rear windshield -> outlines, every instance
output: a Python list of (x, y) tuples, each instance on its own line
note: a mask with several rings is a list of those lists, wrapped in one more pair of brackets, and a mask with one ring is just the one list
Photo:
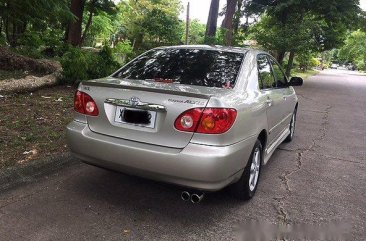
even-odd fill
[(233, 88), (244, 57), (243, 53), (228, 52), (213, 50), (189, 49), (159, 49), (152, 50), (142, 55), (121, 69), (114, 77), (123, 78), (131, 80), (143, 80), (170, 83), (176, 83), (188, 85), (193, 85), (224, 88)]

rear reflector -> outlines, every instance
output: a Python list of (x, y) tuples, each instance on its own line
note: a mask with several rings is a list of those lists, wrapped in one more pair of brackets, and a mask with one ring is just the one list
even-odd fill
[(206, 134), (221, 134), (227, 132), (232, 126), (235, 121), (238, 112), (234, 109), (226, 108), (196, 108), (188, 110), (183, 113), (176, 119), (175, 124), (175, 128), (180, 131), (201, 133)]
[(97, 106), (95, 102), (92, 98), (92, 97), (85, 93), (80, 91), (77, 91), (75, 95), (74, 102), (74, 110), (77, 112), (87, 115), (93, 116), (97, 116), (99, 115), (99, 111)]

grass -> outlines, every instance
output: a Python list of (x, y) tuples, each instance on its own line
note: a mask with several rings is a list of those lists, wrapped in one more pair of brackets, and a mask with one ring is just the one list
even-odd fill
[(319, 73), (319, 71), (311, 69), (304, 72), (296, 69), (294, 69), (293, 71), (292, 69), (291, 76), (293, 76), (300, 77), (304, 79), (304, 80)]
[(18, 94), (14, 94), (10, 96), (6, 96), (0, 99), (0, 169), (9, 166), (26, 163), (34, 160), (61, 153), (67, 151), (67, 146), (65, 140), (65, 128), (68, 122), (72, 120), (73, 98), (75, 89), (62, 86), (49, 88), (40, 90), (34, 93)]

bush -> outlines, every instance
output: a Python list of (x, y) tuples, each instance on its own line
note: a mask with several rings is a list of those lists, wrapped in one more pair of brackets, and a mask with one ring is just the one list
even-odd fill
[(129, 59), (132, 57), (133, 53), (133, 48), (130, 41), (129, 40), (125, 40), (123, 41), (118, 43), (113, 50), (114, 54), (115, 57), (118, 62), (118, 63), (123, 64)]
[(105, 77), (111, 74), (116, 71), (119, 65), (116, 61), (114, 61), (111, 49), (106, 46), (99, 52), (90, 52), (83, 50), (79, 48), (71, 48), (65, 53), (61, 59), (61, 64), (63, 69), (62, 76), (60, 82), (63, 84), (76, 84), (83, 80), (100, 78)]
[(117, 70), (119, 66), (119, 64), (114, 60), (111, 48), (104, 46), (100, 52), (93, 58), (89, 58), (88, 69), (88, 78), (90, 79), (94, 79), (108, 76)]
[(317, 67), (321, 65), (320, 59), (319, 61), (317, 58), (312, 57), (310, 61), (310, 67)]
[(80, 49), (78, 48), (70, 48), (69, 51), (64, 54), (61, 60), (61, 64), (63, 69), (61, 83), (63, 83), (72, 84), (77, 83), (88, 78), (87, 69), (88, 71), (88, 65), (87, 54)]

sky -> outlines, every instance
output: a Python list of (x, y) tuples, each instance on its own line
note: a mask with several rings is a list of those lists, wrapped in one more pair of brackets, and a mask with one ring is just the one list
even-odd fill
[[(184, 11), (181, 15), (180, 18), (185, 20), (187, 3), (190, 2), (190, 19), (197, 19), (202, 23), (207, 23), (207, 19), (208, 17), (211, 0), (181, 0), (182, 3), (184, 7)], [(221, 0), (220, 3), (220, 10), (225, 5), (226, 1), (227, 0)], [(222, 20), (219, 19), (220, 24)]]

